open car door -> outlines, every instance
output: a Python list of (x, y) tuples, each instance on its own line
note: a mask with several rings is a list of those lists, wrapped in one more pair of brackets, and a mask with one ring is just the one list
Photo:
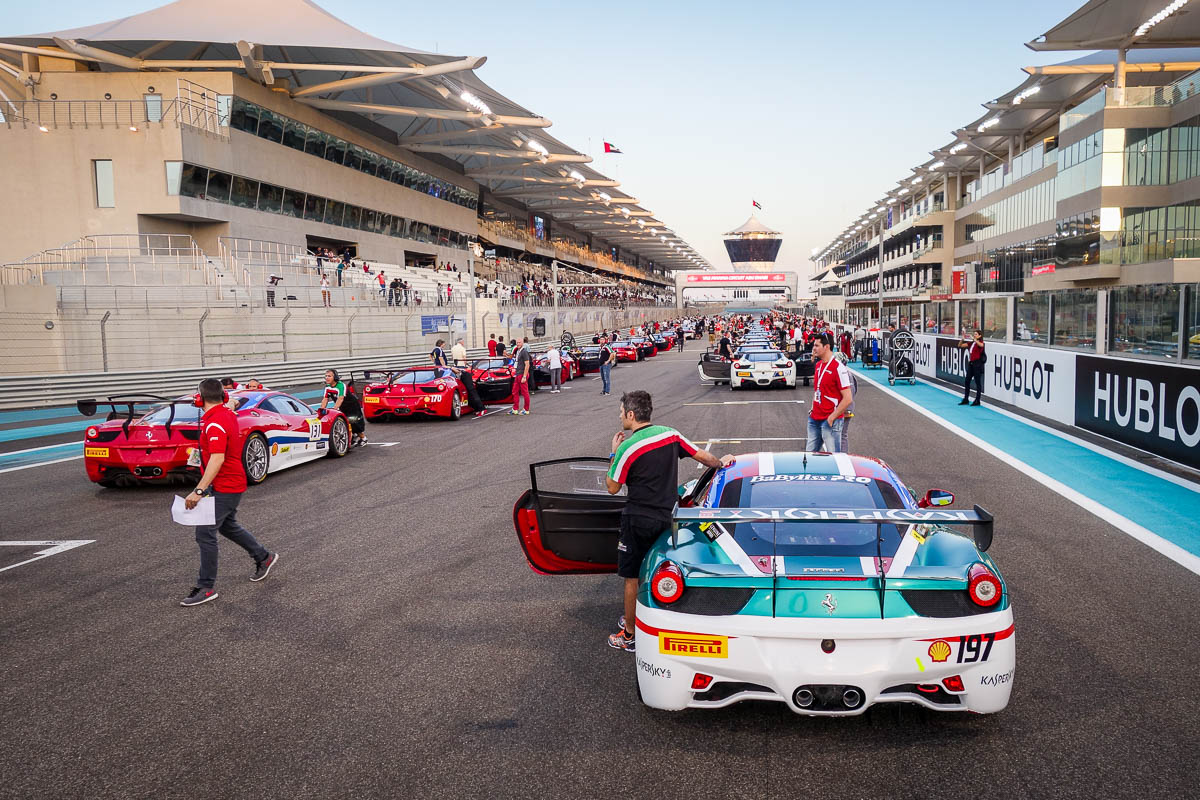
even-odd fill
[(545, 574), (602, 574), (615, 572), (621, 515), (626, 499), (624, 487), (619, 495), (608, 494), (605, 479), (610, 463), (607, 458), (586, 457), (534, 463), (530, 465), (531, 488), (521, 495), (514, 507), (513, 518), (519, 540), (530, 566), (537, 572)]
[(701, 379), (716, 382), (726, 382), (730, 381), (731, 366), (732, 362), (723, 358), (716, 353), (714, 349), (709, 348), (702, 356), (698, 363), (698, 367)]

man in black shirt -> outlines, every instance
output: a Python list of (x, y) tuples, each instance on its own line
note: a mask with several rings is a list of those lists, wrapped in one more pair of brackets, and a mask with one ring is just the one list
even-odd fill
[(722, 334), (718, 344), (718, 355), (729, 360), (732, 356), (731, 345), (731, 341), (727, 332)]
[(650, 394), (641, 390), (625, 393), (621, 400), (621, 429), (612, 439), (611, 466), (605, 481), (609, 494), (617, 494), (623, 486), (628, 486), (628, 498), (621, 517), (621, 532), (618, 548), (618, 575), (624, 578), (624, 613), (619, 621), (620, 630), (608, 638), (609, 646), (632, 651), (634, 647), (634, 623), (640, 571), (643, 559), (658, 538), (671, 524), (671, 515), (678, 498), (678, 460), (689, 457), (708, 467), (728, 466), (735, 460), (729, 455), (718, 458), (706, 450), (700, 449), (672, 428), (651, 424), (652, 402)]

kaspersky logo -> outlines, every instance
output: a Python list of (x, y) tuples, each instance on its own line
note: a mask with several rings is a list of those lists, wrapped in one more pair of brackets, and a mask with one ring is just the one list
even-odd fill
[(694, 657), (721, 658), (728, 658), (728, 637), (706, 635), (665, 632), (659, 632), (659, 650), (661, 654)]

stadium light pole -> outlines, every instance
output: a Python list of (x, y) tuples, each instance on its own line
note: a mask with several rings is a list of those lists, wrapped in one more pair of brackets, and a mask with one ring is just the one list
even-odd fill
[(883, 321), (883, 271), (884, 249), (884, 231), (885, 217), (881, 216), (879, 224), (879, 235), (877, 280), (878, 296), (878, 311), (879, 327), (881, 334), (884, 326)]

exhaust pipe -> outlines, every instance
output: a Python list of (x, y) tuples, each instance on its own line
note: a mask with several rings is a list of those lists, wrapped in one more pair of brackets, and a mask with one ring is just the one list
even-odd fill
[(842, 697), (844, 705), (848, 708), (856, 708), (862, 703), (862, 694), (856, 689), (850, 688), (845, 690)]
[(798, 707), (805, 708), (809, 708), (812, 704), (814, 700), (814, 695), (812, 691), (808, 689), (802, 688), (797, 690), (794, 696), (794, 701)]

